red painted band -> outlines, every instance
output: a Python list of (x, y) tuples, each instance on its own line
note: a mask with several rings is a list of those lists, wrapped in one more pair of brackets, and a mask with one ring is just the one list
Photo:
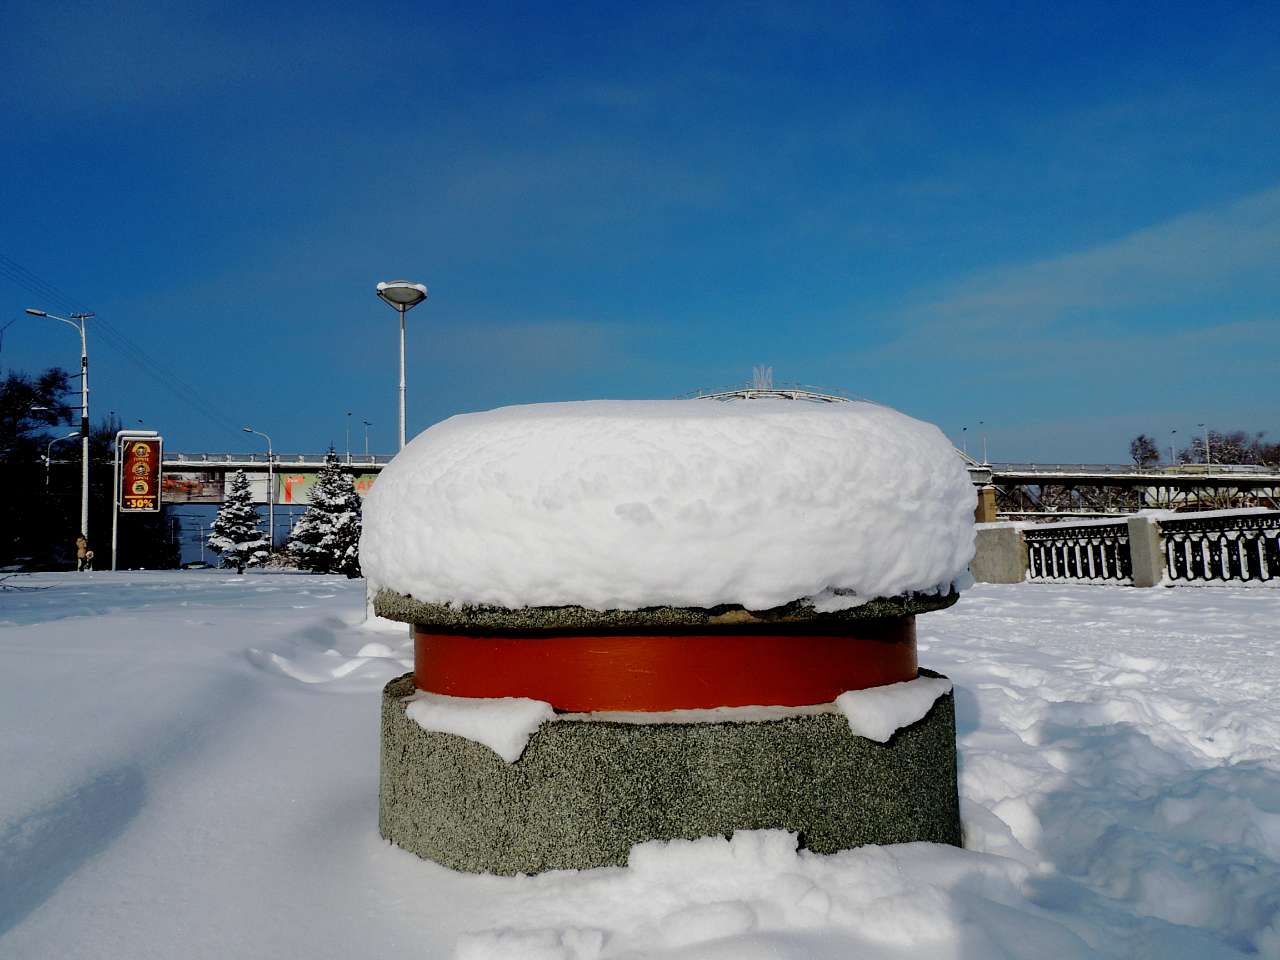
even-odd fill
[(914, 616), (860, 622), (855, 635), (768, 634), (489, 636), (434, 632), (418, 626), (415, 631), (415, 684), (421, 690), (463, 697), (525, 697), (545, 701), (563, 712), (654, 711), (725, 706), (772, 705), (797, 706), (829, 702), (843, 692), (914, 679), (917, 675)]

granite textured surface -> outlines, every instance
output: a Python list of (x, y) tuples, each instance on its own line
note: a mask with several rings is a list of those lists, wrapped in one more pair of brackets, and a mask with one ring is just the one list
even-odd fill
[(728, 835), (739, 829), (779, 828), (799, 832), (802, 846), (822, 854), (870, 843), (928, 841), (960, 845), (953, 697), (941, 696), (927, 716), (881, 744), (851, 734), (845, 717), (837, 711), (755, 722), (631, 724), (574, 717), (544, 723), (517, 762), (508, 765), (486, 747), (455, 735), (427, 732), (406, 716), (404, 698), (414, 693), (411, 675), (389, 682), (383, 694), (379, 823), (382, 836), (403, 848), (457, 870), (508, 875), (625, 864), (631, 845), (648, 840)]
[(900, 597), (874, 599), (860, 606), (832, 612), (820, 612), (799, 601), (769, 610), (749, 611), (740, 606), (701, 607), (652, 607), (635, 610), (592, 610), (577, 606), (508, 608), (428, 603), (384, 589), (374, 597), (374, 613), (387, 619), (449, 630), (493, 631), (498, 630), (613, 631), (727, 628), (733, 630), (774, 625), (811, 626), (814, 630), (831, 629), (862, 620), (924, 613), (949, 607), (959, 599), (955, 591), (945, 595), (914, 594)]

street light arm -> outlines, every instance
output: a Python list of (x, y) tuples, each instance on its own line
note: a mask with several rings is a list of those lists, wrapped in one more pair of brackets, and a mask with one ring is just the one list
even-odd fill
[(244, 432), (260, 436), (264, 438), (267, 442), (269, 459), (272, 456), (272, 441), (269, 435), (268, 435), (263, 432), (255, 430), (247, 426), (242, 428)]
[(47, 449), (46, 460), (49, 459), (51, 448), (54, 444), (70, 439), (77, 438), (80, 436), (79, 431), (75, 431), (64, 436), (51, 439), (47, 444)]
[(25, 313), (32, 316), (41, 317), (45, 317), (66, 323), (76, 329), (83, 341), (84, 337), (83, 317), (79, 321), (63, 317), (34, 308), (26, 308)]

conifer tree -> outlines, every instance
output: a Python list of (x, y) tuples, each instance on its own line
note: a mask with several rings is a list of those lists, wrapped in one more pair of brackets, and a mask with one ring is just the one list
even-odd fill
[(342, 573), (352, 578), (360, 576), (358, 552), (361, 529), (361, 500), (354, 488), (352, 477), (342, 471), (335, 451), (331, 446), (311, 491), (309, 507), (290, 535), (288, 550), (302, 568), (321, 573)]
[(238, 573), (243, 574), (245, 567), (265, 562), (270, 554), (267, 537), (261, 529), (261, 519), (252, 502), (248, 479), (242, 470), (237, 470), (232, 478), (225, 502), (213, 523), (207, 545), (220, 555), (222, 567), (235, 567)]

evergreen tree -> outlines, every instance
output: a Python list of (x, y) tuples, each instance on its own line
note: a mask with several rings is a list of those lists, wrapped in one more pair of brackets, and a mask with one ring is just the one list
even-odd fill
[(248, 479), (242, 470), (237, 470), (233, 477), (224, 503), (213, 523), (207, 545), (221, 556), (221, 567), (236, 567), (238, 573), (243, 574), (245, 567), (265, 562), (269, 555), (267, 538), (260, 528), (261, 518), (252, 503)]
[(309, 507), (290, 535), (287, 548), (303, 569), (321, 573), (342, 573), (352, 578), (360, 576), (358, 552), (361, 529), (361, 500), (355, 490), (352, 478), (342, 470), (335, 450), (331, 446), (311, 491)]

